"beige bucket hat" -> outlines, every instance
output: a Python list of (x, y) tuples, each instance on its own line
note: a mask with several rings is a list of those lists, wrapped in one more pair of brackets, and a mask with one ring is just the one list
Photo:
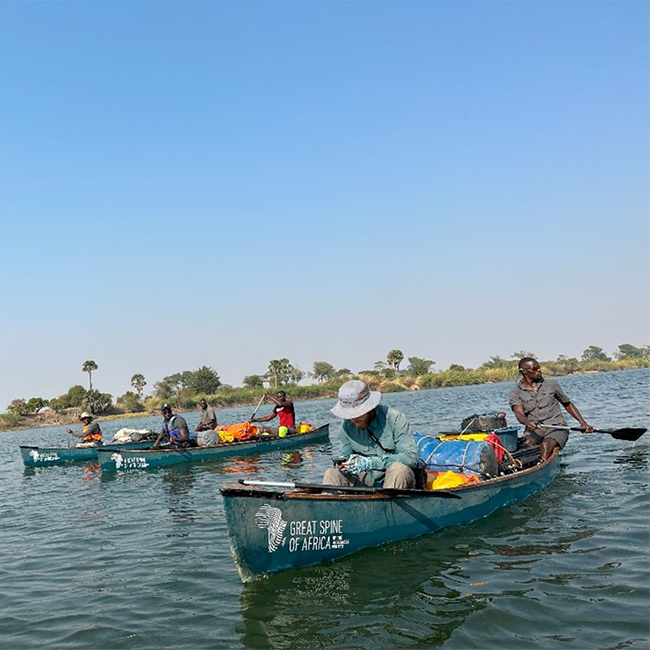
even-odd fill
[(334, 415), (343, 419), (351, 419), (359, 417), (367, 413), (376, 407), (381, 402), (381, 393), (378, 391), (370, 391), (365, 383), (360, 380), (350, 380), (342, 385), (338, 392), (339, 402), (330, 410)]

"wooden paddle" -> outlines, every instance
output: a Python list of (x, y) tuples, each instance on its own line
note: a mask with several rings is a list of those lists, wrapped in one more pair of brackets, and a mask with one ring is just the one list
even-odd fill
[(369, 494), (385, 494), (391, 496), (407, 495), (446, 498), (461, 499), (460, 495), (454, 493), (438, 490), (433, 490), (390, 488), (355, 486), (344, 486), (306, 483), (302, 482), (270, 482), (240, 479), (239, 483), (243, 485), (250, 486), (274, 487), (339, 492)]
[(253, 420), (258, 410), (265, 398), (265, 395), (262, 395), (262, 396), (254, 411), (252, 415), (249, 419), (248, 421), (251, 422), (249, 421)]
[[(647, 430), (647, 428), (620, 428), (622, 429), (610, 430), (603, 430), (593, 429), (593, 433), (601, 433), (611, 435), (613, 438), (628, 441), (637, 441)], [(574, 427), (551, 425), (538, 425), (543, 428), (556, 429), (571, 431), (576, 431), (585, 432), (581, 427)]]

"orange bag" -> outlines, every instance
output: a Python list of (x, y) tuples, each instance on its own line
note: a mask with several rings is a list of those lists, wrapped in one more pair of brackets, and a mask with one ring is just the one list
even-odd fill
[(220, 442), (232, 442), (240, 440), (245, 440), (256, 437), (260, 430), (249, 422), (242, 422), (229, 425), (223, 425), (217, 426), (215, 430), (219, 433)]

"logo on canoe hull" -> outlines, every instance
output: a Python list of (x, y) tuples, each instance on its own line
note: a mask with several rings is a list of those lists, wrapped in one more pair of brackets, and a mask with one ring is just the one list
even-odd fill
[(287, 523), (282, 517), (282, 513), (279, 508), (273, 507), (267, 504), (265, 504), (260, 507), (255, 516), (255, 521), (258, 527), (267, 530), (268, 548), (271, 553), (276, 551), (280, 546), (284, 544), (286, 540), (283, 535)]
[(60, 459), (58, 454), (55, 452), (39, 452), (36, 450), (29, 451), (29, 455), (35, 463), (40, 462), (52, 462), (57, 461)]
[(130, 457), (124, 458), (120, 453), (112, 453), (110, 459), (114, 461), (116, 469), (139, 469), (148, 467), (149, 465), (145, 458), (139, 457)]
[(329, 552), (343, 550), (348, 545), (350, 540), (344, 537), (343, 519), (323, 519), (293, 520), (285, 521), (281, 510), (268, 504), (263, 504), (255, 514), (255, 522), (259, 529), (267, 529), (268, 551), (272, 553), (285, 546), (290, 553), (312, 551), (325, 551)]

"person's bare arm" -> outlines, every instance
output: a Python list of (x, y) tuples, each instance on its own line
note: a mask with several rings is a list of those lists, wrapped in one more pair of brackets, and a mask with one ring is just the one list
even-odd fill
[(580, 425), (581, 429), (583, 429), (585, 433), (589, 433), (593, 432), (593, 427), (590, 426), (584, 419), (575, 405), (571, 402), (565, 405), (566, 410), (573, 418), (577, 420)]
[(533, 431), (537, 429), (539, 425), (534, 421), (527, 418), (524, 412), (523, 405), (517, 404), (511, 406), (517, 420), (528, 429)]
[(249, 421), (251, 422), (266, 422), (271, 420), (275, 418), (277, 414), (275, 410), (273, 410), (270, 414), (265, 417), (261, 418), (254, 418)]

